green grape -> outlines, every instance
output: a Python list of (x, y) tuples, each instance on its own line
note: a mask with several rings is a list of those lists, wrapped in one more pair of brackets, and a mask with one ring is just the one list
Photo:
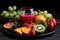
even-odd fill
[(10, 16), (9, 15), (8, 11), (2, 11), (1, 16), (6, 17)]
[(45, 9), (44, 11), (44, 15), (47, 19), (47, 13), (48, 13)]
[(48, 19), (49, 18), (52, 18), (52, 14), (48, 13), (50, 14), (47, 14)]
[(47, 14), (48, 13), (47, 10), (44, 10), (44, 13)]
[(13, 10), (16, 10), (17, 7), (15, 6), (13, 6)]
[(39, 14), (43, 15), (45, 13), (42, 11), (40, 11)]
[(17, 17), (19, 17), (19, 15), (14, 16)]
[(18, 15), (19, 15), (23, 12), (19, 10), (17, 11)]
[(9, 13), (1, 13), (1, 16), (6, 17), (10, 16), (9, 15)]
[(10, 5), (8, 8), (9, 11), (13, 11), (13, 9)]
[(47, 18), (47, 14), (44, 14), (44, 17)]
[(4, 16), (5, 14), (6, 13), (1, 13), (1, 16)]
[(40, 11), (40, 13), (43, 13), (43, 11)]
[(12, 12), (14, 13), (12, 14), (17, 15), (17, 12), (15, 11)]
[(11, 13), (10, 12), (9, 17), (14, 17), (14, 15), (15, 14)]
[(37, 15), (39, 13), (36, 11), (34, 11), (34, 15)]
[(9, 13), (5, 13), (4, 17), (8, 17), (9, 15)]
[(2, 11), (2, 13), (8, 13), (8, 11), (4, 11), (6, 10)]

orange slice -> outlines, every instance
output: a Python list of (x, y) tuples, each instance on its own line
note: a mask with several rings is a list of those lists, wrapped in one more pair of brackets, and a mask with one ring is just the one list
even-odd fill
[(15, 32), (18, 34), (22, 34), (22, 29), (20, 28), (16, 28), (18, 29), (14, 29), (14, 33)]
[(31, 29), (26, 27), (22, 27), (22, 32), (25, 34), (30, 34)]
[(13, 22), (9, 22), (5, 24), (4, 23), (3, 27), (9, 29), (13, 27), (14, 23)]

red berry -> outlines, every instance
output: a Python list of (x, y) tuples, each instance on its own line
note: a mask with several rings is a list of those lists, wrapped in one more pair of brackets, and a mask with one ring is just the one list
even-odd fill
[(31, 28), (32, 26), (32, 24), (26, 23), (23, 25), (28, 28)]
[(35, 35), (35, 30), (31, 30), (31, 34)]

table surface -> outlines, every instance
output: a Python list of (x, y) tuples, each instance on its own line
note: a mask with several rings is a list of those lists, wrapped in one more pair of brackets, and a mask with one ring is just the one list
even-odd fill
[(3, 33), (0, 29), (0, 40), (60, 40), (60, 24), (58, 19), (57, 22), (56, 30), (55, 34), (52, 35), (47, 37), (40, 38), (32, 39), (34, 38), (29, 39), (25, 39), (19, 38), (21, 39), (10, 37), (9, 37), (3, 34)]

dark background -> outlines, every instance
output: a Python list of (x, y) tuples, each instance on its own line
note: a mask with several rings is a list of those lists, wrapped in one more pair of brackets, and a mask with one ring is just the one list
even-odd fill
[(19, 10), (20, 8), (25, 6), (26, 7), (31, 7), (41, 9), (47, 9), (51, 11), (49, 12), (53, 12), (52, 13), (55, 18), (59, 19), (60, 16), (59, 12), (60, 14), (60, 5), (59, 7), (60, 4), (59, 0), (0, 0), (0, 12), (3, 10), (7, 9), (8, 6), (11, 6), (16, 5), (18, 8)]
[(7, 9), (8, 6), (12, 6), (16, 5), (18, 8), (19, 10), (20, 8), (25, 6), (26, 7), (31, 7), (41, 9), (45, 9), (48, 10), (46, 9), (50, 10), (51, 13), (52, 11), (53, 16), (58, 19), (59, 19), (60, 15), (59, 12), (60, 14), (60, 5), (59, 7), (60, 3), (59, 0), (0, 0), (0, 12), (3, 10)]
[(59, 4), (60, 4), (59, 0), (0, 0), (0, 9), (2, 9), (6, 8), (11, 5), (11, 6), (15, 5), (19, 7), (18, 8), (25, 6), (30, 6), (36, 8), (52, 8), (58, 12), (59, 12), (60, 7)]
[(60, 5), (59, 7), (60, 3), (59, 0), (0, 0), (0, 10), (4, 10), (5, 9), (9, 6), (11, 6), (15, 5), (19, 8), (18, 9), (22, 7), (27, 6), (36, 8), (43, 9), (44, 8), (46, 9), (49, 8), (47, 9), (52, 8), (55, 13), (52, 13), (57, 16), (59, 17), (56, 18), (60, 17), (57, 15), (59, 15), (60, 11)]

